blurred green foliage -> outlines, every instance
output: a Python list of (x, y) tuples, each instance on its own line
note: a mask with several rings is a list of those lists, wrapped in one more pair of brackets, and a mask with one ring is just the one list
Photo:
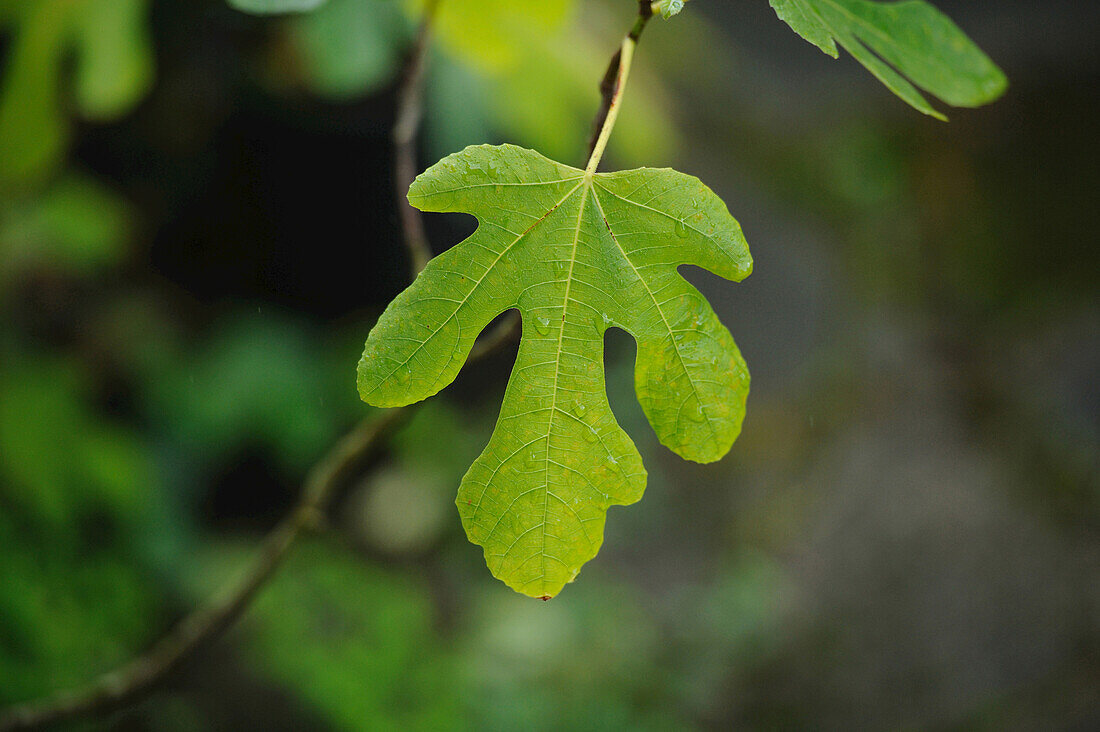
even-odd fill
[(374, 91), (391, 82), (412, 38), (412, 23), (397, 1), (330, 0), (323, 8), (293, 21), (289, 30), (294, 46), (299, 52), (312, 89), (318, 94), (335, 99), (354, 98)]
[[(621, 33), (622, 18), (598, 6), (587, 8), (583, 19), (574, 0), (535, 2), (492, 1), (475, 3), (441, 3), (434, 32), (438, 42), (434, 62), (442, 69), (431, 84), (433, 103), (426, 105), (430, 128), (442, 134), (427, 136), (432, 154), (438, 156), (491, 139), (495, 131), (557, 159), (579, 162), (590, 131), (596, 79), (600, 78), (608, 62), (607, 43)], [(283, 29), (290, 42), (273, 41), (268, 67), (301, 69), (303, 84), (316, 95), (344, 101), (393, 83), (423, 6), (412, 0), (331, 0), (313, 13), (285, 18)], [(657, 74), (642, 72), (632, 82), (627, 108), (617, 132), (613, 153), (629, 166), (665, 160), (676, 148), (668, 93)], [(483, 107), (468, 105), (470, 98), (483, 100)], [(297, 55), (298, 63), (288, 63), (286, 53)]]
[(311, 462), (336, 438), (339, 427), (353, 412), (341, 397), (347, 391), (334, 384), (336, 369), (332, 355), (300, 324), (261, 313), (227, 317), (215, 330), (172, 363), (158, 365), (148, 376), (147, 401), (152, 413), (167, 426), (172, 443), (203, 457), (207, 464), (217, 464), (249, 444), (264, 446), (290, 477), (302, 475)]
[[(8, 0), (0, 6), (0, 31), (13, 37), (0, 90), (0, 192), (40, 183), (61, 161), (70, 139), (70, 108), (87, 121), (109, 121), (127, 112), (149, 91), (153, 78), (153, 54), (147, 28), (148, 0)], [(71, 81), (67, 75), (69, 55), (76, 55)]]
[[(387, 571), (373, 567), (348, 552), (320, 544), (307, 544), (297, 551), (280, 579), (273, 583), (256, 605), (254, 619), (249, 625), (249, 651), (258, 673), (287, 686), (341, 729), (361, 729), (366, 724), (380, 728), (425, 729), (449, 728), (458, 717), (463, 702), (453, 682), (456, 660), (435, 632), (431, 600), (424, 584), (397, 571)], [(287, 644), (287, 638), (298, 638), (298, 643)]]
[(90, 402), (88, 381), (75, 362), (39, 354), (19, 354), (6, 350), (0, 370), (0, 546), (0, 628), (0, 703), (10, 703), (61, 685), (76, 684), (127, 659), (145, 639), (158, 619), (159, 589), (146, 575), (140, 559), (150, 549), (140, 541), (153, 521), (149, 503), (157, 501), (156, 472), (140, 439), (127, 428), (105, 421)]
[(89, 276), (119, 262), (126, 255), (126, 247), (131, 237), (133, 214), (128, 203), (108, 188), (84, 175), (70, 172), (57, 180), (37, 196), (10, 202), (0, 200), (0, 292), (12, 285), (10, 279), (27, 270), (55, 270), (74, 276)]
[(136, 518), (138, 503), (148, 497), (134, 488), (152, 484), (152, 469), (135, 438), (101, 421), (89, 403), (87, 383), (75, 364), (53, 363), (41, 356), (16, 356), (10, 359), (3, 372), (5, 388), (0, 398), (0, 438), (6, 502), (19, 507), (21, 514), (41, 525), (76, 533), (78, 520), (99, 511), (131, 524)]

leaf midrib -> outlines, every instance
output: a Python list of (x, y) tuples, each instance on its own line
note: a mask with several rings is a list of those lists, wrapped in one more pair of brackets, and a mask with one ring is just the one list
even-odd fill
[(552, 398), (547, 427), (544, 474), (544, 512), (542, 522), (542, 574), (541, 578), (543, 593), (546, 589), (546, 548), (548, 512), (550, 488), (549, 484), (550, 446), (554, 417), (556, 413), (556, 402), (560, 372), (560, 366), (568, 304), (576, 261), (580, 235), (589, 193), (593, 191), (591, 178), (586, 176), (582, 183), (583, 191), (578, 211), (570, 260), (570, 267), (566, 280), (558, 342), (555, 357), (554, 383), (552, 390)]

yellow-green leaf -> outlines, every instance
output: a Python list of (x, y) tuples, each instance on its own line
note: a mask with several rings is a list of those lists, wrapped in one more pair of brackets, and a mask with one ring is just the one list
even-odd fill
[(410, 203), (423, 210), (473, 213), (481, 225), (470, 238), (432, 261), (414, 283), (389, 306), (368, 338), (359, 368), (358, 387), (364, 401), (385, 408), (409, 404), (436, 394), (456, 377), (479, 333), (498, 314), (516, 307), (523, 318), (523, 338), (493, 437), (462, 481), (457, 501), (468, 537), (483, 548), (491, 572), (519, 592), (535, 597), (554, 597), (599, 550), (608, 506), (638, 501), (647, 479), (640, 455), (609, 409), (605, 386), (602, 338), (609, 327), (625, 329), (637, 339), (636, 393), (660, 441), (682, 457), (701, 462), (717, 461), (728, 451), (740, 430), (749, 383), (748, 370), (732, 338), (702, 295), (678, 274), (677, 267), (691, 263), (738, 282), (751, 272), (752, 261), (740, 228), (721, 200), (697, 179), (665, 168), (590, 175), (525, 149), (507, 146), (474, 146), (442, 160), (419, 177), (409, 192)]

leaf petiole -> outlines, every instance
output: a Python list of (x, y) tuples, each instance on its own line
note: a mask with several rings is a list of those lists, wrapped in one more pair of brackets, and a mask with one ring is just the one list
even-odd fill
[(608, 111), (585, 170), (585, 181), (590, 181), (595, 174), (605, 151), (619, 112), (622, 96), (630, 71), (634, 49), (637, 42), (631, 36), (627, 36), (624, 40), (620, 51), (618, 69), (614, 90)]
[(590, 181), (595, 174), (605, 151), (616, 121), (626, 83), (630, 72), (634, 51), (643, 30), (654, 13), (653, 4), (643, 0), (639, 5), (639, 14), (632, 28), (624, 39), (620, 49), (613, 58), (604, 81), (605, 86), (613, 75), (614, 80), (608, 96), (608, 89), (604, 89), (605, 98), (604, 107), (601, 111), (602, 119), (599, 125), (599, 133), (593, 145), (585, 171), (585, 180)]

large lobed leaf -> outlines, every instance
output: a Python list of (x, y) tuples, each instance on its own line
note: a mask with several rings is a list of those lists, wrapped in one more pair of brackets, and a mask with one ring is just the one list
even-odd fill
[(950, 105), (964, 107), (980, 106), (998, 98), (1008, 86), (1002, 71), (945, 15), (923, 0), (906, 0), (886, 3), (869, 0), (769, 0), (777, 15), (796, 32), (834, 58), (838, 56), (837, 42), (897, 95), (919, 111), (940, 119), (945, 119), (917, 89), (923, 89)]
[(751, 272), (752, 260), (739, 226), (720, 199), (697, 179), (668, 169), (644, 169), (590, 176), (523, 148), (475, 146), (444, 159), (417, 178), (409, 193), (410, 203), (425, 211), (472, 213), (481, 224), (471, 237), (435, 259), (387, 309), (369, 335), (359, 368), (358, 385), (363, 400), (380, 407), (404, 406), (436, 394), (456, 377), (479, 333), (498, 314), (517, 307), (523, 319), (523, 338), (492, 439), (462, 480), (457, 502), (469, 539), (483, 547), (491, 572), (517, 591), (543, 599), (557, 594), (600, 549), (608, 506), (637, 502), (645, 487), (646, 473), (634, 444), (617, 423), (607, 401), (603, 365), (603, 338), (608, 327), (621, 327), (637, 339), (636, 393), (660, 441), (684, 458), (704, 463), (721, 459), (740, 431), (749, 384), (748, 370), (732, 338), (702, 295), (677, 273), (677, 267), (691, 263), (738, 282)]

